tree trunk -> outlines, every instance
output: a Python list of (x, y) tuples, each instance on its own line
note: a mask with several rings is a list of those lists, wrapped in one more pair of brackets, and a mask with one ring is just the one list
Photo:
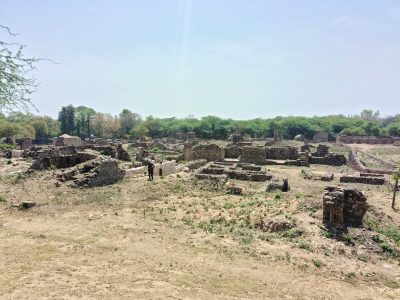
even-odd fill
[(394, 209), (395, 204), (395, 200), (398, 187), (398, 183), (399, 179), (397, 176), (396, 178), (393, 191), (392, 207)]

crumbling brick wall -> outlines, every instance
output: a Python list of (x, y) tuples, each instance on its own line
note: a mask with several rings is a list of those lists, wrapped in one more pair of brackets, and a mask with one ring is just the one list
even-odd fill
[(236, 145), (238, 142), (242, 142), (243, 140), (243, 136), (240, 134), (232, 134), (231, 137), (231, 141), (232, 145)]
[(225, 157), (228, 158), (239, 158), (241, 154), (241, 148), (236, 146), (232, 146), (228, 147), (225, 147)]
[(241, 153), (241, 162), (245, 163), (249, 163), (261, 165), (265, 165), (266, 163), (266, 152), (265, 148), (259, 147), (249, 146), (247, 146), (242, 148)]
[(298, 151), (295, 147), (289, 146), (285, 147), (269, 147), (265, 148), (266, 154), (266, 159), (279, 160), (287, 160), (285, 159), (292, 160), (297, 160), (299, 155)]
[(205, 159), (208, 161), (220, 161), (224, 159), (225, 157), (225, 149), (215, 144), (203, 144), (197, 146), (193, 148), (193, 158), (196, 159)]
[(57, 168), (67, 168), (72, 167), (83, 162), (96, 158), (97, 156), (96, 154), (80, 151), (79, 152), (77, 148), (69, 146), (64, 147), (46, 147), (40, 148), (37, 152), (31, 153), (35, 159), (32, 164), (30, 168), (32, 170), (45, 170), (53, 166)]
[(368, 176), (358, 176), (344, 175), (340, 177), (340, 182), (349, 183), (349, 182), (356, 183), (368, 184), (375, 185), (381, 185), (385, 184), (385, 179), (384, 177)]
[(367, 199), (363, 192), (356, 189), (347, 189), (336, 187), (326, 187), (324, 192), (323, 203), (323, 221), (326, 226), (333, 229), (343, 229), (347, 226), (359, 226), (363, 223), (363, 218), (368, 208)]
[(391, 137), (371, 136), (349, 136), (339, 135), (335, 138), (337, 143), (352, 144), (392, 144), (395, 140)]
[(345, 165), (347, 162), (347, 160), (345, 156), (341, 154), (328, 154), (327, 156), (321, 157), (313, 156), (309, 157), (309, 163), (312, 164), (318, 164), (327, 165), (338, 166)]
[(194, 160), (193, 159), (193, 147), (191, 145), (187, 144), (185, 144), (183, 150), (183, 160), (188, 161)]

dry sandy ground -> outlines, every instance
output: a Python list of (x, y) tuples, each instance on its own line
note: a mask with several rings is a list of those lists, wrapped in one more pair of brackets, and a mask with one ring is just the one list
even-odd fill
[[(399, 299), (400, 268), (398, 262), (373, 256), (366, 262), (354, 259), (351, 248), (339, 242), (321, 237), (318, 227), (319, 221), (302, 210), (297, 210), (295, 193), (306, 192), (316, 193), (312, 199), (299, 199), (298, 201), (321, 201), (323, 183), (298, 180), (300, 168), (276, 168), (271, 171), (291, 178), (293, 199), (278, 208), (296, 212), (301, 225), (307, 228), (306, 238), (311, 241), (315, 250), (308, 252), (285, 240), (277, 240), (272, 243), (256, 239), (250, 244), (243, 244), (231, 236), (212, 233), (184, 224), (181, 220), (180, 211), (167, 211), (166, 206), (172, 203), (188, 203), (207, 191), (199, 190), (190, 191), (181, 197), (168, 190), (168, 186), (174, 185), (183, 181), (190, 182), (187, 178), (170, 177), (152, 184), (143, 179), (131, 179), (112, 186), (92, 189), (74, 189), (63, 185), (57, 188), (50, 172), (15, 182), (10, 179), (0, 181), (0, 193), (7, 201), (0, 204), (0, 298), (6, 299), (161, 299)], [(368, 188), (369, 202), (394, 219), (399, 220), (398, 214), (390, 210), (390, 195), (377, 188)], [(27, 199), (37, 201), (39, 206), (25, 211), (10, 207), (12, 202)], [(314, 256), (324, 261), (324, 267), (317, 267), (310, 261)], [(345, 254), (339, 256), (333, 249), (342, 247)], [(232, 201), (249, 201), (241, 198), (232, 198)], [(215, 199), (226, 196), (216, 193)], [(326, 171), (321, 166), (317, 171)]]

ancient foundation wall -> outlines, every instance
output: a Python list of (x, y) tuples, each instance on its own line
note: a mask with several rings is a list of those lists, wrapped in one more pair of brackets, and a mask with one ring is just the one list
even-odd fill
[(205, 145), (199, 145), (193, 148), (193, 159), (205, 159), (208, 161), (220, 161), (224, 159), (225, 157), (225, 149), (215, 144), (207, 144)]
[(297, 160), (299, 155), (298, 150), (294, 147), (289, 146), (285, 147), (267, 147), (265, 148), (266, 154), (266, 159), (279, 160)]
[(265, 148), (249, 146), (247, 146), (242, 148), (241, 153), (241, 162), (245, 163), (249, 163), (261, 165), (265, 165), (266, 159), (266, 152)]
[(352, 144), (392, 144), (395, 140), (391, 137), (387, 137), (367, 136), (343, 136), (339, 135), (335, 138), (337, 143)]

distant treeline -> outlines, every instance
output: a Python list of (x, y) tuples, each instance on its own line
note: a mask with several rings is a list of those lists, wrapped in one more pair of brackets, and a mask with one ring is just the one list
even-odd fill
[(277, 117), (269, 119), (236, 120), (230, 119), (224, 119), (214, 116), (209, 116), (198, 119), (190, 117), (180, 119), (176, 118), (157, 118), (150, 116), (144, 119), (138, 114), (124, 108), (118, 116), (97, 112), (91, 108), (83, 106), (75, 107), (71, 105), (62, 107), (57, 120), (47, 116), (37, 116), (29, 113), (13, 112), (6, 115), (0, 114), (0, 137), (29, 137), (40, 142), (47, 141), (51, 138), (64, 133), (80, 136), (82, 138), (87, 138), (92, 136), (104, 138), (147, 138), (178, 137), (180, 133), (194, 131), (197, 137), (209, 139), (226, 139), (232, 133), (248, 134), (253, 137), (273, 137), (275, 131), (279, 133), (283, 138), (292, 139), (298, 134), (302, 134), (307, 138), (312, 138), (315, 133), (319, 131), (327, 132), (332, 140), (337, 134), (354, 135), (363, 135), (378, 136), (382, 135), (400, 136), (400, 115), (381, 118), (378, 113), (371, 110), (365, 110), (359, 115), (349, 117), (342, 115), (303, 117)]

